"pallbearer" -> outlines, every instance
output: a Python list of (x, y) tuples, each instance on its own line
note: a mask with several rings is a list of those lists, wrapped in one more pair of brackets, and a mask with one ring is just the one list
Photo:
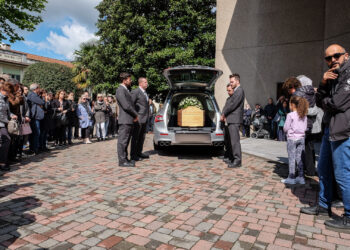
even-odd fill
[(132, 83), (131, 79), (131, 75), (128, 73), (121, 73), (120, 76), (122, 82), (116, 92), (116, 98), (118, 103), (119, 109), (119, 118), (118, 122), (119, 124), (117, 150), (118, 154), (119, 166), (124, 167), (135, 167), (135, 161), (128, 161), (128, 154), (127, 149), (129, 144), (134, 123), (138, 121), (138, 115), (134, 107), (129, 89)]
[(148, 86), (148, 82), (146, 78), (142, 77), (138, 81), (139, 87), (131, 91), (132, 100), (136, 110), (138, 114), (138, 121), (135, 121), (132, 135), (131, 150), (131, 160), (138, 161), (144, 159), (149, 158), (149, 156), (142, 153), (143, 146), (145, 138), (147, 131), (146, 131), (150, 108), (149, 103), (149, 98), (146, 90)]
[(239, 74), (231, 74), (230, 77), (230, 83), (233, 89), (233, 95), (229, 97), (224, 107), (222, 112), (221, 121), (226, 121), (228, 125), (229, 134), (230, 138), (232, 151), (232, 155), (233, 159), (228, 165), (229, 168), (233, 168), (240, 167), (242, 158), (240, 140), (239, 129), (243, 122), (243, 114), (245, 94), (240, 84), (240, 78)]

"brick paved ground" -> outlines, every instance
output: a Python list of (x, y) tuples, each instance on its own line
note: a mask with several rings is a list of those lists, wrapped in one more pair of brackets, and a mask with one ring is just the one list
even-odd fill
[[(117, 141), (112, 140), (89, 145), (78, 145), (35, 157), (2, 176), (0, 188), (0, 244), (5, 248), (36, 249), (40, 248), (57, 249), (184, 249), (282, 249), (286, 248), (307, 249), (315, 248), (338, 249), (350, 249), (350, 233), (329, 230), (323, 224), (325, 219), (299, 214), (299, 208), (314, 201), (317, 183), (313, 182), (304, 187), (287, 189), (280, 182), (281, 176), (286, 175), (286, 168), (261, 159), (245, 155), (242, 169), (229, 169), (207, 149), (199, 149), (192, 151), (187, 148), (175, 153), (164, 153), (160, 156), (153, 151), (150, 159), (137, 164), (136, 169), (117, 168), (115, 150)], [(148, 137), (148, 145), (152, 144)]]

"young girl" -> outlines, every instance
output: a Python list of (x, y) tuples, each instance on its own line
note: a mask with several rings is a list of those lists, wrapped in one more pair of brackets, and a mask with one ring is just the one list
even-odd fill
[[(307, 123), (308, 103), (306, 99), (301, 97), (296, 96), (292, 96), (290, 100), (290, 109), (291, 113), (288, 114), (283, 128), (287, 136), (287, 147), (289, 162), (289, 175), (287, 179), (283, 179), (282, 182), (283, 183), (291, 185), (298, 184), (305, 184), (305, 180), (303, 174), (303, 166), (302, 155), (305, 148), (305, 132), (307, 128)], [(296, 172), (298, 175), (297, 177)]]

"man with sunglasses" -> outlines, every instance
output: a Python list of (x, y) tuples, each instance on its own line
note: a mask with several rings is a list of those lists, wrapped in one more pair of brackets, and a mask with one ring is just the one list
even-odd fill
[(341, 190), (345, 212), (342, 220), (329, 220), (324, 223), (328, 226), (335, 228), (350, 229), (350, 134), (350, 64), (349, 55), (341, 45), (333, 44), (326, 49), (325, 54), (325, 59), (329, 69), (324, 73), (322, 81), (318, 89), (317, 96), (318, 105), (322, 107), (325, 111), (323, 123), (325, 128), (321, 148), (318, 169), (320, 182), (319, 203), (314, 207), (300, 209), (302, 213), (317, 215), (322, 214), (331, 216), (331, 204), (334, 198), (334, 177)]

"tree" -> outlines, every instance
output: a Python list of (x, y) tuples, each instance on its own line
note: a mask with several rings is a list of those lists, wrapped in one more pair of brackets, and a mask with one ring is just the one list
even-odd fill
[(101, 66), (94, 76), (102, 82), (115, 84), (119, 82), (119, 73), (126, 71), (131, 72), (135, 77), (146, 76), (151, 84), (148, 91), (153, 95), (160, 92), (165, 93), (167, 88), (162, 72), (165, 68), (187, 64), (195, 64), (213, 66), (215, 55), (215, 30), (216, 26), (215, 15), (215, 0), (104, 0), (96, 7), (100, 14), (97, 24), (98, 30), (97, 35), (101, 38), (95, 57), (95, 65)]
[(47, 0), (0, 0), (0, 41), (7, 40), (7, 39), (12, 43), (18, 40), (23, 40), (23, 37), (18, 34), (16, 29), (19, 28), (20, 30), (33, 31), (35, 30), (35, 26), (42, 22), (42, 18), (33, 14), (35, 13), (40, 13), (44, 10)]
[(72, 80), (73, 76), (72, 69), (63, 65), (52, 63), (40, 62), (31, 65), (25, 70), (25, 74), (24, 76), (23, 83), (28, 86), (32, 83), (39, 83), (40, 87), (48, 91), (55, 93), (59, 90), (64, 90), (67, 92), (76, 91), (76, 87)]
[(80, 49), (75, 51), (75, 60), (73, 64), (74, 64), (73, 73), (74, 74), (73, 81), (76, 85), (78, 89), (86, 89), (91, 88), (93, 87), (91, 79), (91, 74), (93, 74), (89, 68), (89, 67), (93, 67), (93, 63), (95, 55), (95, 50), (98, 43), (98, 40), (93, 39), (80, 45)]

